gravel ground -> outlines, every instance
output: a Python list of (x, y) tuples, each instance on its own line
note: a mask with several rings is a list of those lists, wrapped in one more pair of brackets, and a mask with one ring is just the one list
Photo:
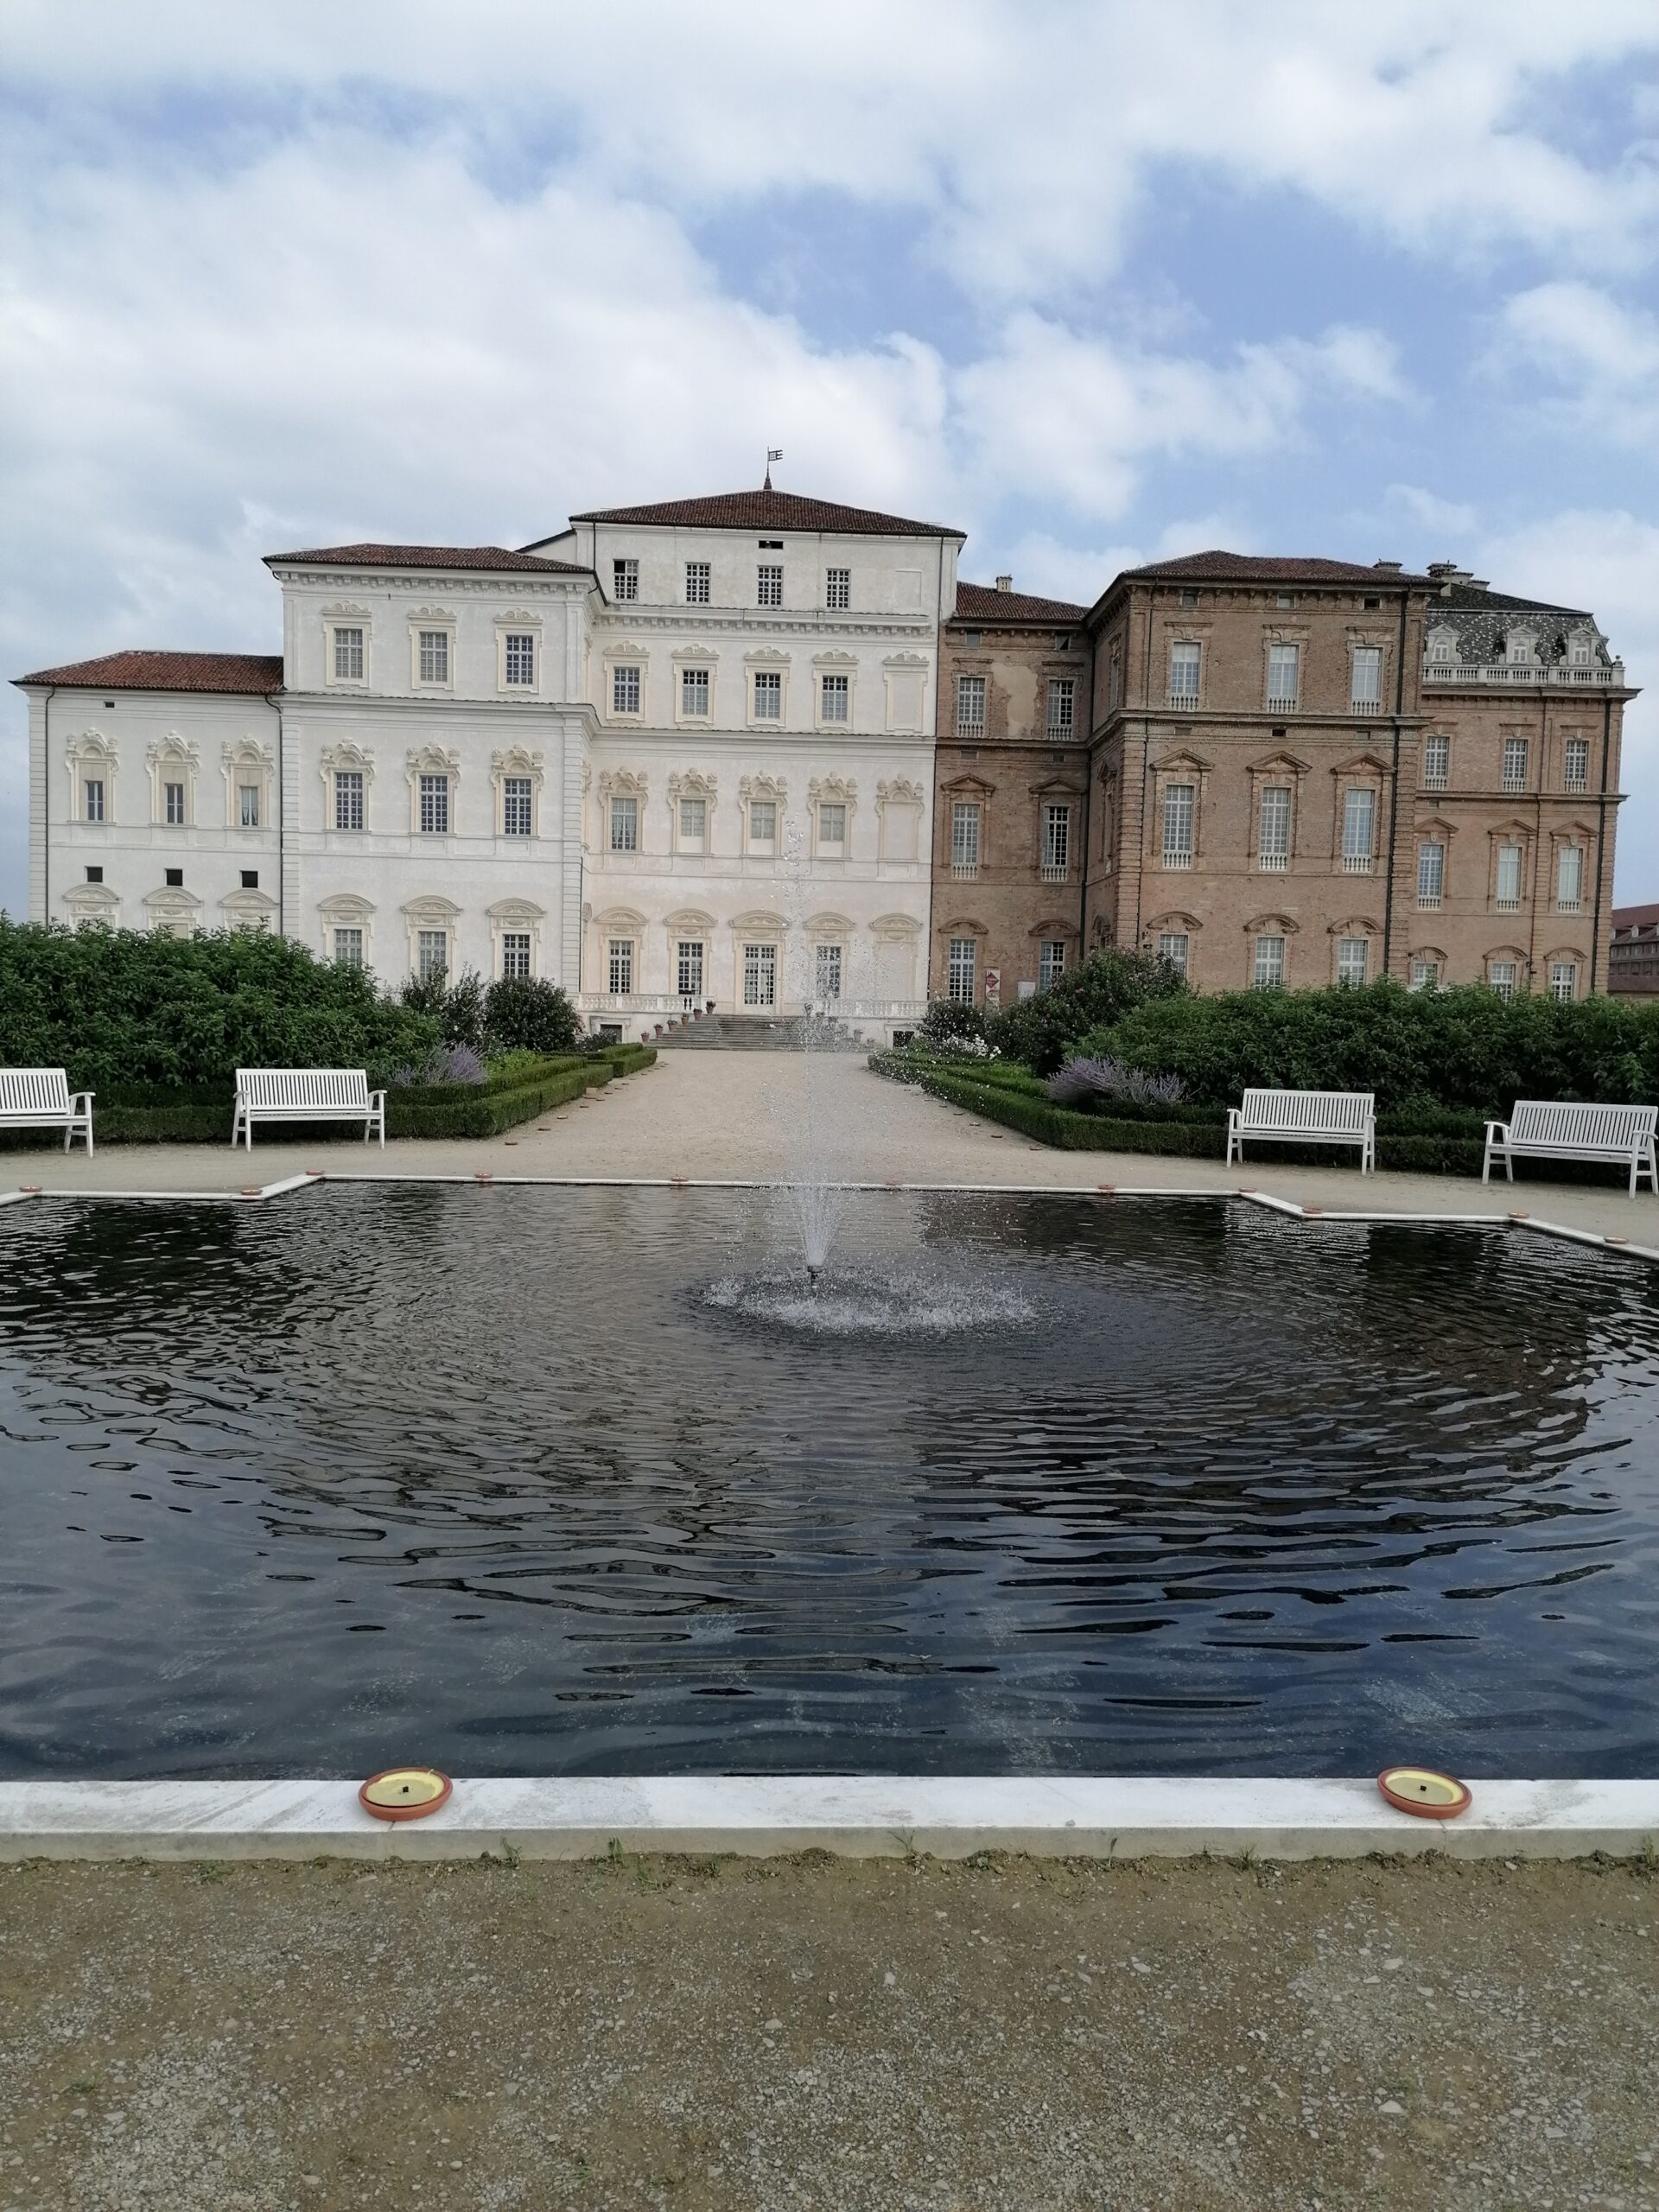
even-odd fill
[(597, 1865), (143, 1866), (35, 1863), (0, 1875), (0, 2206), (23, 2212), (286, 2212), (287, 2207), (675, 2208), (753, 2212), (1048, 2212), (1093, 2209), (1659, 2206), (1659, 1882), (1648, 1866), (1363, 1862), (1251, 1869), (1218, 1863), (852, 1862), (810, 1857), (776, 1861), (625, 1859)]

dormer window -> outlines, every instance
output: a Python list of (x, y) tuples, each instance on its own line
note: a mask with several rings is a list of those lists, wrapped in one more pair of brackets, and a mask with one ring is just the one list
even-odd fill
[(639, 565), (637, 558), (619, 558), (613, 561), (613, 599), (618, 601), (637, 601), (639, 595)]
[(1522, 631), (1510, 632), (1505, 642), (1505, 658), (1511, 665), (1529, 663), (1533, 658), (1533, 641), (1529, 634)]
[(1591, 640), (1582, 634), (1575, 634), (1570, 641), (1569, 656), (1571, 664), (1576, 666), (1587, 666), (1591, 664), (1592, 656)]

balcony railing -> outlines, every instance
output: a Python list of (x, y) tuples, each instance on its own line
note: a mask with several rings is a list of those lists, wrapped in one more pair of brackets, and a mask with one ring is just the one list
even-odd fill
[(1441, 894), (1438, 892), (1426, 892), (1420, 888), (1416, 901), (1417, 908), (1421, 911), (1435, 911), (1440, 909), (1442, 904)]
[(958, 715), (957, 724), (957, 735), (960, 738), (976, 741), (982, 739), (985, 732), (984, 720), (970, 721)]
[(1069, 871), (1067, 864), (1063, 861), (1046, 861), (1041, 864), (1040, 871), (1041, 880), (1046, 882), (1060, 882), (1066, 880)]
[(1556, 903), (1556, 911), (1562, 913), (1576, 913), (1581, 911), (1581, 899), (1576, 895), (1567, 897), (1558, 897)]
[(1257, 857), (1257, 866), (1260, 870), (1269, 872), (1287, 872), (1288, 868), (1288, 851), (1262, 851)]
[(1296, 695), (1275, 696), (1270, 693), (1266, 699), (1267, 710), (1270, 712), (1292, 712), (1296, 710), (1298, 702)]
[(975, 860), (953, 860), (951, 865), (952, 879), (957, 880), (969, 880), (976, 879), (979, 873), (979, 861)]
[(1374, 857), (1370, 852), (1358, 853), (1344, 852), (1342, 856), (1342, 872), (1349, 874), (1369, 874), (1373, 871)]
[(1498, 663), (1470, 664), (1429, 659), (1423, 664), (1423, 679), (1426, 683), (1502, 686), (1505, 687), (1624, 688), (1624, 664), (1580, 665)]
[(1380, 702), (1375, 699), (1363, 699), (1353, 698), (1350, 703), (1350, 712), (1357, 716), (1374, 715), (1380, 712)]
[(1500, 912), (1520, 912), (1522, 903), (1519, 895), (1508, 896), (1500, 894), (1495, 899), (1496, 909)]
[(1190, 869), (1193, 864), (1193, 855), (1191, 849), (1165, 848), (1162, 856), (1162, 865), (1166, 869), (1182, 870)]

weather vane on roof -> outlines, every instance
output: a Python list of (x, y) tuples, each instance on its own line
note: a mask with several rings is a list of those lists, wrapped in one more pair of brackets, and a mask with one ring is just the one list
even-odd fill
[(770, 473), (771, 463), (782, 460), (783, 454), (783, 448), (768, 448), (766, 454), (766, 469), (763, 486), (763, 490), (769, 491), (772, 489)]

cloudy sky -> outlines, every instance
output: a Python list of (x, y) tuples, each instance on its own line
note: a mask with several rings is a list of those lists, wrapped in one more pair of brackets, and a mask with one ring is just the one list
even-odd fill
[[(753, 485), (772, 444), (787, 488), (918, 514), (969, 531), (964, 574), (1090, 600), (1125, 563), (1211, 545), (1407, 563), (1452, 556), (1503, 587), (1593, 608), (1650, 695), (1630, 710), (1619, 896), (1659, 899), (1659, 13), (1656, 0), (1394, 0), (1384, 9), (1320, 0), (842, 0), (830, 10), (716, 0), (555, 5), (552, 0), (8, 0), (0, 12), (0, 632), (6, 674), (128, 645), (277, 648), (278, 605), (261, 553), (352, 538), (524, 543), (583, 507)], [(0, 725), (0, 905), (23, 906), (23, 718), (11, 691)]]

